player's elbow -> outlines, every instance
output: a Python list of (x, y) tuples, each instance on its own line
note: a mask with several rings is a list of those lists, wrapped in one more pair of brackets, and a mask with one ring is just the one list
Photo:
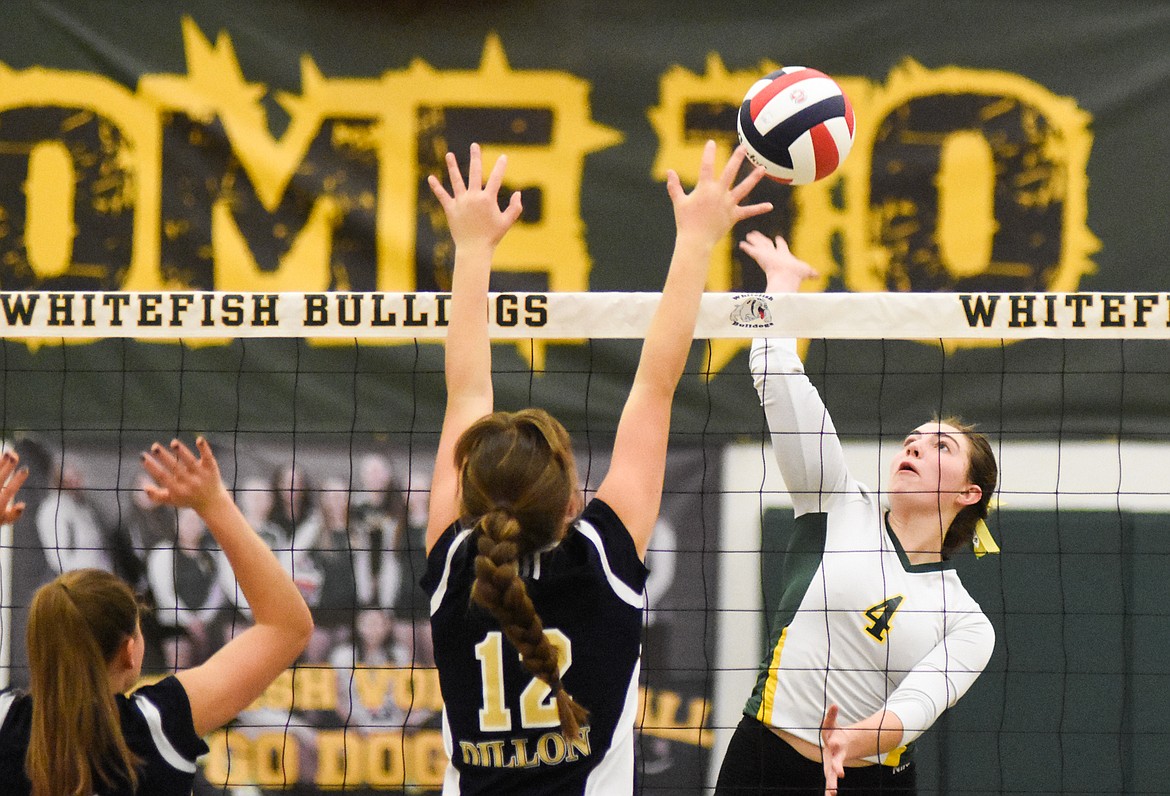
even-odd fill
[(302, 651), (307, 647), (315, 629), (315, 623), (307, 607), (303, 611), (299, 612), (301, 615), (298, 619), (295, 631), (296, 637)]
[(309, 645), (315, 628), (315, 624), (310, 611), (302, 600), (295, 608), (289, 611), (281, 629), (281, 635), (284, 640), (284, 646), (293, 661), (299, 657)]

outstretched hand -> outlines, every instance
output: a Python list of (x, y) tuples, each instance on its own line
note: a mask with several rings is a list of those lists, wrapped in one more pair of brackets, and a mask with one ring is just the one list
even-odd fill
[(839, 727), (837, 722), (838, 714), (838, 705), (832, 704), (828, 709), (821, 725), (822, 753), (822, 759), (826, 783), (825, 796), (836, 796), (838, 787), (838, 780), (845, 776), (844, 765), (846, 758), (846, 746), (845, 731)]
[(192, 508), (201, 513), (213, 500), (226, 492), (215, 457), (208, 442), (202, 437), (197, 437), (196, 442), (198, 457), (184, 444), (177, 439), (171, 441), (169, 449), (157, 442), (152, 445), (149, 453), (142, 453), (143, 467), (156, 483), (143, 487), (146, 493), (156, 504), (164, 504), (182, 508)]
[(19, 468), (19, 457), (15, 451), (7, 450), (0, 458), (0, 491), (0, 525), (15, 522), (21, 515), (25, 508), (25, 502), (15, 502), (16, 495), (28, 476), (28, 468)]
[(749, 232), (744, 241), (740, 242), (739, 248), (754, 259), (765, 273), (767, 280), (767, 293), (792, 293), (797, 291), (804, 280), (817, 277), (819, 273), (806, 263), (793, 255), (783, 237), (779, 236), (772, 239), (760, 232), (754, 230)]
[(712, 246), (738, 222), (770, 211), (773, 207), (770, 202), (741, 205), (764, 175), (764, 168), (758, 167), (736, 185), (735, 180), (746, 155), (746, 151), (741, 145), (735, 149), (719, 175), (715, 174), (716, 144), (710, 139), (705, 146), (700, 164), (699, 179), (693, 190), (687, 194), (678, 175), (673, 169), (667, 172), (667, 190), (674, 207), (674, 214), (679, 235), (692, 234), (701, 236)]
[(465, 182), (454, 153), (448, 152), (445, 156), (452, 190), (448, 192), (436, 176), (429, 175), (428, 183), (446, 214), (449, 229), (457, 248), (472, 246), (478, 243), (491, 248), (495, 247), (519, 217), (522, 210), (520, 191), (513, 192), (507, 205), (502, 211), (497, 200), (507, 162), (503, 155), (498, 158), (484, 184), (482, 178), (482, 158), (480, 146), (474, 142), (470, 147), (468, 174)]

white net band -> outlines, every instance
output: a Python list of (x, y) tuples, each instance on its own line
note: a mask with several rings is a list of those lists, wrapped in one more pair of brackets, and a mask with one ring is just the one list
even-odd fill
[[(770, 295), (757, 293), (713, 293), (704, 295), (695, 335), (699, 339), (748, 338), (767, 336), (838, 339), (1170, 339), (1170, 293), (845, 293)], [(443, 293), (40, 292), (0, 292), (0, 336), (11, 338), (121, 338), (154, 339), (246, 337), (400, 339), (433, 339), (445, 337), (450, 296)], [(643, 338), (660, 295), (656, 293), (611, 292), (607, 293), (494, 293), (490, 295), (491, 337), (498, 339)]]

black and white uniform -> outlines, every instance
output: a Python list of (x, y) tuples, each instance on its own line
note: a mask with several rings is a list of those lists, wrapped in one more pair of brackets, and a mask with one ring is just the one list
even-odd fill
[[(195, 731), (190, 705), (185, 689), (175, 677), (168, 677), (157, 683), (140, 688), (129, 697), (116, 695), (123, 733), (131, 751), (143, 761), (137, 791), (132, 791), (127, 783), (111, 790), (102, 790), (102, 796), (132, 796), (136, 794), (155, 796), (189, 796), (193, 787), (197, 758), (208, 752), (208, 747)], [(23, 691), (9, 689), (0, 693), (0, 792), (7, 796), (23, 796), (30, 793), (31, 786), (24, 772), (24, 767), (32, 720), (32, 697)]]
[(866, 759), (899, 770), (912, 759), (907, 747), (970, 688), (988, 662), (995, 642), (992, 625), (961, 583), (951, 561), (913, 565), (889, 526), (878, 496), (852, 478), (846, 467), (840, 442), (820, 396), (805, 375), (793, 340), (757, 340), (751, 349), (751, 368), (772, 435), (773, 448), (794, 507), (795, 530), (781, 579), (781, 602), (772, 622), (770, 641), (754, 690), (743, 712), (750, 718), (819, 746), (821, 720), (829, 704), (838, 704), (840, 725), (852, 724), (882, 709), (895, 713), (904, 725), (903, 745), (889, 754)]
[(422, 586), (430, 596), (432, 636), (444, 703), (443, 738), (450, 761), (444, 782), (443, 794), (632, 794), (634, 782), (634, 728), (640, 660), (646, 569), (625, 526), (609, 506), (595, 498), (561, 542), (524, 559), (519, 570), (547, 634), (559, 651), (564, 688), (590, 713), (578, 739), (568, 743), (561, 735), (555, 704), (548, 687), (525, 670), (517, 651), (504, 637), (495, 618), (470, 600), (479, 532), (458, 522), (447, 528), (429, 554)]

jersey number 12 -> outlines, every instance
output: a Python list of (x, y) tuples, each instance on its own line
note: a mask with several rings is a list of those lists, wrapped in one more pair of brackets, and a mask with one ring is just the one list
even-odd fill
[[(503, 655), (505, 643), (501, 631), (491, 631), (474, 647), (476, 658), (480, 662), (483, 700), (479, 715), (480, 731), (485, 732), (499, 732), (512, 730), (511, 710), (505, 705)], [(522, 691), (520, 697), (520, 723), (523, 728), (555, 727), (560, 725), (555, 699), (549, 686), (538, 678), (533, 678)], [(558, 654), (559, 671), (562, 678), (571, 664), (571, 642), (567, 636), (556, 628), (546, 628), (543, 633)]]

